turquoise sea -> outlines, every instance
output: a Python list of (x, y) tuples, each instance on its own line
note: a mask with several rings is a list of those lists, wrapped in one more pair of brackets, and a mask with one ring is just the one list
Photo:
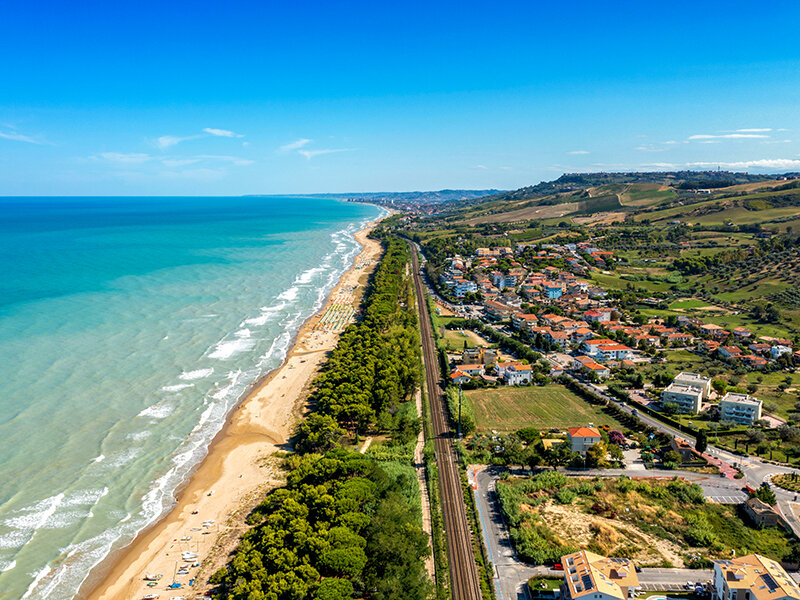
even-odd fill
[(0, 599), (71, 599), (92, 567), (171, 507), (174, 491), (206, 453), (207, 446), (249, 384), (281, 363), (300, 324), (317, 310), (360, 249), (352, 234), (383, 212), (377, 207), (331, 200), (290, 197), (170, 198), (0, 198), (0, 565)]

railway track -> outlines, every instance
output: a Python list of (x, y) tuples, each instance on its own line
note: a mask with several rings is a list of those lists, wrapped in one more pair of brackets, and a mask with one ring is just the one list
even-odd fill
[(483, 600), (472, 545), (472, 538), (465, 505), (456, 455), (447, 418), (444, 396), (430, 317), (425, 297), (424, 288), (419, 272), (419, 262), (415, 246), (410, 244), (414, 279), (418, 301), (420, 326), (428, 396), (430, 400), (436, 457), (445, 530), (452, 596), (454, 600)]

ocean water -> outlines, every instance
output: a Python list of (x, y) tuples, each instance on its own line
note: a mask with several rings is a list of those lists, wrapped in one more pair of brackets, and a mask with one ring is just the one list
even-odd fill
[(173, 503), (172, 492), (205, 454), (207, 446), (249, 384), (281, 363), (299, 326), (319, 307), (360, 249), (352, 234), (382, 212), (377, 207), (322, 199), (256, 197), (242, 198), (0, 198), (0, 599), (71, 599), (92, 567), (166, 511)]

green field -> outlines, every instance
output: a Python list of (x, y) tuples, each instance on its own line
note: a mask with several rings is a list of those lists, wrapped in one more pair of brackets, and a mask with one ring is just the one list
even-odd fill
[(476, 422), (478, 432), (488, 432), (492, 430), (503, 432), (509, 432), (530, 426), (542, 429), (584, 426), (591, 422), (598, 425), (620, 426), (615, 420), (560, 385), (553, 384), (545, 386), (494, 388), (468, 391), (464, 393), (466, 400), (471, 403)]

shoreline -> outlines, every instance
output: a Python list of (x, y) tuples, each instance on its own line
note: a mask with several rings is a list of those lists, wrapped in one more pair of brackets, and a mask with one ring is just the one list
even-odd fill
[[(281, 476), (271, 456), (286, 444), (294, 426), (305, 410), (304, 402), (311, 383), (351, 319), (334, 328), (316, 328), (331, 307), (349, 303), (355, 310), (360, 304), (367, 278), (380, 254), (380, 243), (367, 238), (368, 234), (386, 214), (382, 215), (354, 234), (361, 247), (352, 265), (340, 278), (327, 297), (323, 306), (300, 326), (284, 359), (280, 365), (254, 382), (226, 418), (225, 422), (209, 444), (207, 453), (174, 493), (176, 504), (150, 525), (139, 532), (129, 544), (112, 552), (91, 570), (75, 597), (88, 600), (137, 599), (148, 593), (166, 593), (166, 585), (175, 581), (184, 584), (177, 594), (199, 594), (207, 588), (203, 583), (218, 568), (223, 565), (243, 530), (243, 518), (260, 501), (267, 490), (281, 483)], [(189, 570), (192, 574), (174, 577), (183, 551), (197, 552), (201, 567)], [(151, 590), (143, 579), (145, 573), (163, 574), (163, 578)], [(190, 578), (197, 578), (196, 586), (188, 588)], [(213, 525), (202, 525), (211, 520)]]

